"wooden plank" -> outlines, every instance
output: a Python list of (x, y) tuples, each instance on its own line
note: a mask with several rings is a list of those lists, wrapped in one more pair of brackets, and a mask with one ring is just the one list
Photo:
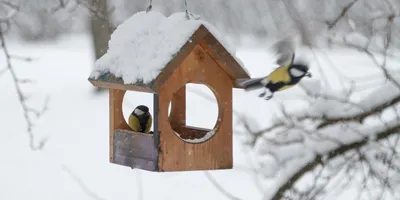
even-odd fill
[(177, 67), (181, 66), (180, 65), (183, 61), (190, 53), (195, 47), (196, 45), (200, 43), (209, 32), (205, 27), (201, 25), (194, 33), (193, 35), (184, 45), (174, 57), (160, 73), (154, 81), (152, 87), (153, 91), (157, 92), (158, 93), (160, 89), (164, 84), (170, 77)]
[[(183, 62), (171, 75), (160, 90), (159, 95), (159, 117), (160, 145), (162, 150), (159, 154), (159, 158), (158, 163), (161, 171), (180, 171), (199, 170), (228, 169), (232, 169), (232, 80), (215, 62), (213, 58), (198, 44)], [(173, 94), (188, 82), (194, 83), (205, 84), (212, 90), (216, 97), (219, 108), (219, 114), (216, 126), (216, 133), (212, 138), (205, 142), (197, 144), (189, 143), (185, 142), (176, 136), (168, 120), (168, 104), (173, 98)]]
[(223, 70), (229, 75), (233, 82), (235, 88), (241, 88), (234, 80), (238, 79), (239, 78), (250, 78), (250, 77), (247, 73), (237, 61), (211, 33), (210, 33), (205, 36), (203, 41), (200, 44)]
[(135, 132), (121, 129), (117, 129), (114, 133), (113, 146), (113, 163), (126, 166), (133, 168), (137, 168), (152, 171), (156, 171), (157, 160), (157, 156), (158, 152), (154, 145), (154, 141), (153, 134), (148, 134)]
[[(159, 121), (159, 99), (158, 94), (153, 94), (153, 129), (154, 147), (158, 150), (156, 151), (161, 152), (162, 150), (160, 146), (160, 140)], [(155, 162), (156, 167), (155, 171), (159, 171), (158, 160), (159, 154), (157, 154), (156, 157), (156, 164)]]
[[(172, 128), (181, 138), (186, 139), (198, 139), (202, 138), (210, 131), (211, 131), (210, 129), (206, 129), (198, 127), (184, 126), (178, 126), (176, 127), (172, 127)], [(172, 126), (172, 123), (171, 124)]]
[(125, 94), (126, 91), (124, 90), (113, 89), (109, 89), (109, 116), (110, 114), (109, 123), (109, 159), (111, 163), (113, 160), (113, 149), (114, 141), (113, 143), (114, 135), (114, 131), (117, 129), (125, 129), (130, 130), (130, 128), (126, 122), (123, 115), (122, 108), (123, 98)]
[(138, 158), (122, 156), (123, 155), (118, 155), (115, 155), (115, 161), (112, 163), (124, 166), (131, 167), (132, 169), (136, 168), (145, 170), (150, 171), (157, 171), (156, 165), (157, 163), (153, 161), (146, 160)]
[(169, 117), (170, 123), (173, 129), (176, 127), (186, 126), (186, 86), (182, 86), (173, 96), (173, 98), (171, 102), (171, 112)]
[(147, 86), (140, 86), (129, 84), (123, 84), (123, 82), (121, 81), (117, 81), (111, 82), (96, 80), (92, 79), (88, 79), (89, 82), (93, 85), (97, 87), (112, 89), (126, 90), (142, 92), (153, 93), (155, 92), (149, 87)]

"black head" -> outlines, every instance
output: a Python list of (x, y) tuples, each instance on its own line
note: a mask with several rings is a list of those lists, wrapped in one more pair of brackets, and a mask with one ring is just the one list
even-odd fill
[(140, 116), (144, 114), (147, 115), (148, 112), (149, 114), (149, 108), (147, 106), (143, 105), (141, 105), (137, 106), (133, 111), (132, 114), (134, 114), (138, 116)]
[(149, 112), (149, 108), (147, 106), (143, 105), (140, 105), (136, 107), (136, 109), (140, 109), (142, 111), (146, 113)]
[(308, 72), (309, 68), (308, 65), (300, 63), (296, 63), (298, 64), (294, 64), (289, 68), (289, 72), (291, 76), (297, 77), (301, 77), (306, 76), (311, 77), (311, 73)]

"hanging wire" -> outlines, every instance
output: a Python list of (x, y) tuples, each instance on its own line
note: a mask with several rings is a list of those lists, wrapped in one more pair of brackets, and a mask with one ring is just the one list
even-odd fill
[(146, 12), (147, 12), (151, 11), (152, 7), (152, 0), (149, 0), (149, 5), (146, 10)]
[(192, 13), (188, 10), (187, 1), (188, 0), (184, 0), (184, 7), (186, 15), (186, 17), (189, 21), (191, 16), (192, 17), (196, 20), (200, 19), (200, 16), (198, 16)]
[(187, 4), (187, 0), (184, 0), (184, 7), (186, 15), (186, 17), (189, 21), (190, 18), (188, 9)]

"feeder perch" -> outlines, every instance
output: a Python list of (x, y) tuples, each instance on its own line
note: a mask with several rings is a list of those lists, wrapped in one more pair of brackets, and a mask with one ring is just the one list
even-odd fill
[[(155, 79), (148, 84), (138, 83), (125, 85), (122, 79), (109, 72), (105, 72), (97, 78), (87, 79), (95, 86), (109, 89), (109, 107), (110, 113), (109, 136), (109, 154), (110, 162), (115, 164), (152, 171), (180, 171), (203, 170), (231, 169), (233, 160), (232, 149), (232, 88), (240, 88), (234, 80), (241, 78), (251, 78), (236, 60), (220, 43), (203, 24), (199, 27), (162, 70)], [(213, 92), (216, 97), (219, 109), (217, 122), (213, 130), (186, 126), (185, 119), (186, 100), (185, 87), (189, 83), (205, 84)], [(126, 90), (153, 93), (153, 124), (154, 134), (139, 133), (131, 131), (123, 116), (122, 109), (122, 102)], [(171, 101), (171, 112), (169, 117), (168, 108)]]

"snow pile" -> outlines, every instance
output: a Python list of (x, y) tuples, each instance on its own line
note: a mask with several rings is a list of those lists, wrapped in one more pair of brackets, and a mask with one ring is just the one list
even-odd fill
[(185, 12), (175, 13), (167, 17), (158, 12), (153, 11), (147, 12), (143, 11), (135, 14), (120, 25), (111, 36), (107, 53), (96, 61), (94, 70), (92, 72), (90, 77), (96, 79), (104, 73), (109, 72), (123, 79), (124, 84), (132, 84), (138, 82), (149, 83), (156, 78), (161, 71), (181, 48), (190, 38), (197, 29), (203, 24), (221, 43), (229, 53), (233, 56), (235, 55), (235, 49), (231, 47), (225, 39), (221, 37), (219, 33), (212, 25), (205, 21), (199, 20), (187, 19)]

